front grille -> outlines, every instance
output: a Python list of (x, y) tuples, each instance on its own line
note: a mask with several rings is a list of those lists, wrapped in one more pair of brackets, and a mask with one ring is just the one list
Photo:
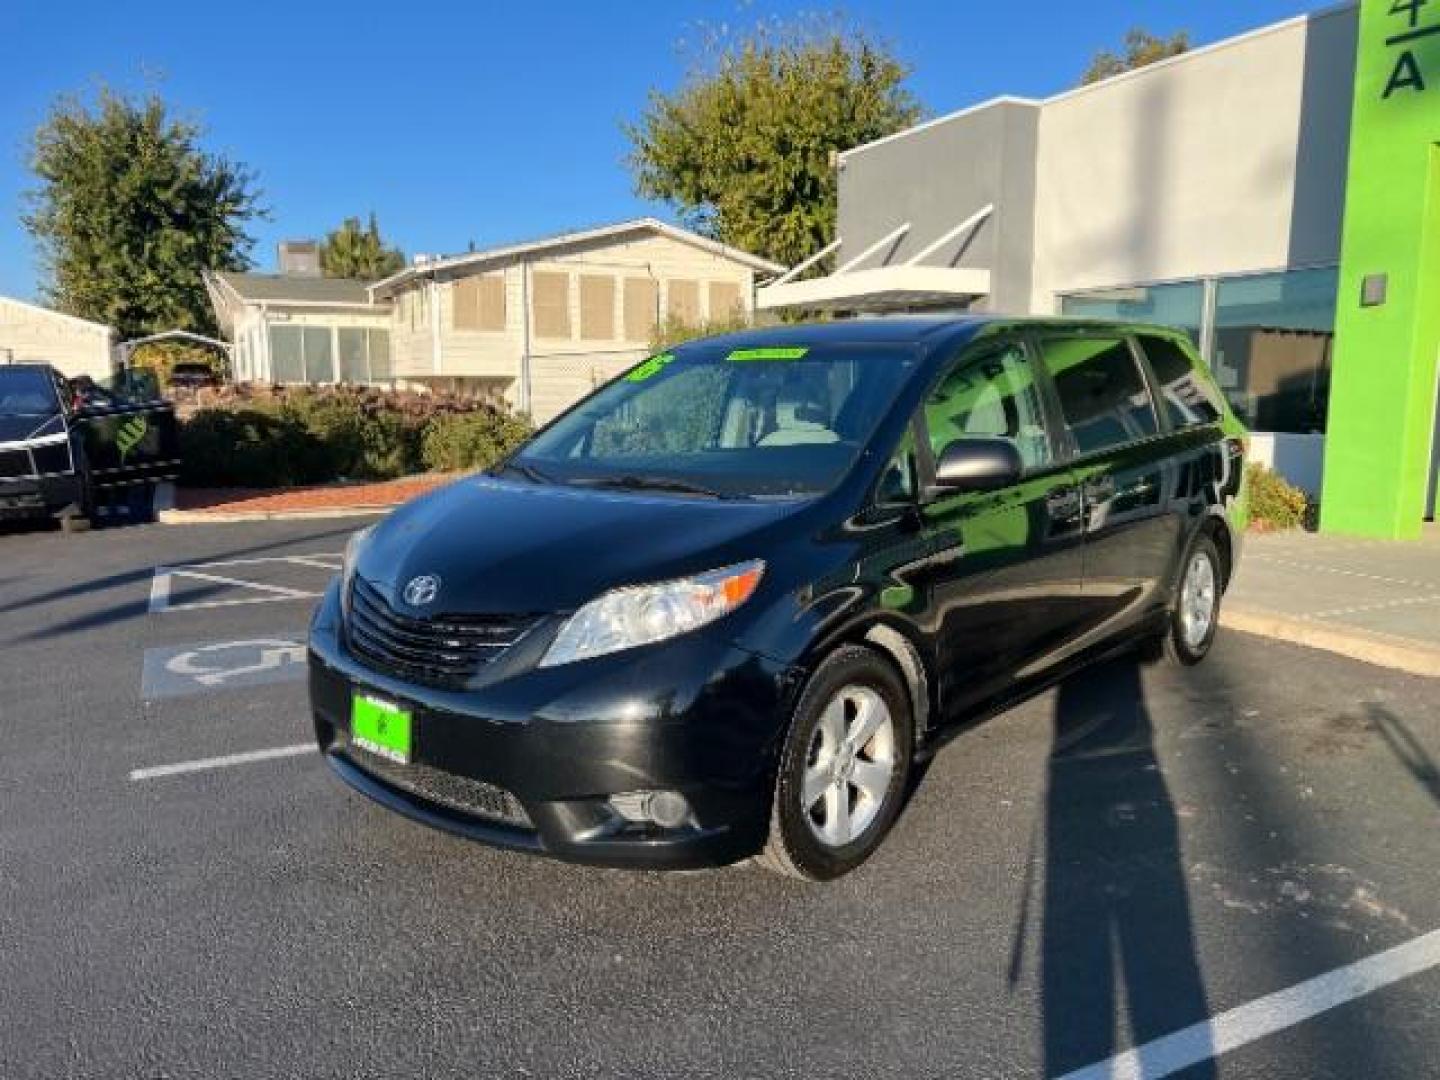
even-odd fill
[(33, 465), (28, 451), (24, 449), (0, 450), (0, 479), (28, 477), (34, 474)]
[(379, 669), (414, 682), (448, 688), (461, 687), (485, 665), (496, 659), (536, 623), (534, 617), (443, 615), (433, 618), (415, 619), (395, 612), (376, 588), (356, 576), (352, 587), (347, 632), (348, 642), (357, 655)]
[(400, 764), (367, 752), (352, 745), (346, 748), (345, 755), (356, 766), (393, 786), (427, 801), (467, 815), (519, 828), (529, 829), (533, 828), (526, 811), (514, 795), (500, 787), (421, 764)]

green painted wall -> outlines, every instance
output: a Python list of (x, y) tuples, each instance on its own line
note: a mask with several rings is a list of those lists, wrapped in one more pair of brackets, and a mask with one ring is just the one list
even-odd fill
[[(1361, 0), (1359, 50), (1350, 146), (1335, 349), (1321, 506), (1321, 528), (1327, 531), (1400, 539), (1419, 536), (1428, 480), (1440, 350), (1440, 0)], [(1388, 275), (1385, 303), (1362, 306), (1362, 279), (1373, 274)]]

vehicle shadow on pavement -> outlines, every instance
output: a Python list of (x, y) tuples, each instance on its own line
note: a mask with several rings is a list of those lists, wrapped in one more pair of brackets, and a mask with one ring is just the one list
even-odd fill
[[(80, 577), (62, 586), (34, 595), (24, 596), (10, 603), (0, 603), (0, 616), (84, 597), (97, 597), (141, 585), (148, 585), (154, 576), (155, 564), (148, 562), (134, 569), (99, 577)], [(120, 603), (109, 604), (74, 618), (48, 623), (26, 633), (8, 638), (7, 644), (49, 639), (143, 617), (150, 612), (148, 591), (144, 597)], [(197, 560), (214, 561), (257, 556), (267, 552), (296, 545), (295, 537), (284, 538), (197, 555)], [(310, 543), (348, 535), (361, 526), (348, 524), (304, 537), (305, 542)]]
[[(1108, 1059), (1118, 1051), (1117, 1034), (1126, 1021), (1134, 1047), (1208, 1018), (1207, 998), (1198, 964), (1180, 848), (1177, 814), (1154, 750), (1152, 721), (1145, 702), (1138, 658), (1125, 657), (1079, 673), (1061, 684), (1056, 701), (1046, 809), (1041, 978), (1046, 1076), (1054, 1077)], [(1187, 1077), (1215, 1076), (1212, 1061), (1188, 1070)]]

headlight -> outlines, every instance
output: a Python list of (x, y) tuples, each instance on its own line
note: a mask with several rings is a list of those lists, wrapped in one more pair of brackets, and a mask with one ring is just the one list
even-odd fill
[(616, 589), (586, 604), (567, 621), (539, 665), (554, 666), (660, 641), (694, 630), (738, 608), (753, 594), (763, 576), (764, 562), (755, 560), (674, 581)]

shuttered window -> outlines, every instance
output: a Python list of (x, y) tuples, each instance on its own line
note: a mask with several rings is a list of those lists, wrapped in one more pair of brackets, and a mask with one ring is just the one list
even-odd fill
[(744, 312), (739, 284), (732, 282), (709, 282), (708, 290), (709, 320), (714, 321), (722, 321), (743, 316)]
[(657, 317), (658, 283), (649, 278), (631, 277), (625, 279), (623, 300), (624, 312), (624, 340), (635, 342), (649, 342), (653, 335)]
[(699, 283), (691, 280), (672, 280), (667, 283), (668, 296), (667, 313), (669, 318), (694, 326), (700, 322), (699, 297)]
[(580, 335), (583, 340), (613, 340), (615, 336), (615, 291), (614, 278), (607, 275), (580, 275), (580, 300), (581, 304)]
[(535, 335), (541, 337), (570, 339), (571, 335), (569, 304), (569, 274), (555, 272), (535, 272), (532, 276), (532, 289)]
[(490, 274), (470, 276), (456, 281), (452, 287), (452, 322), (456, 330), (502, 331), (505, 327), (505, 287), (503, 275)]

